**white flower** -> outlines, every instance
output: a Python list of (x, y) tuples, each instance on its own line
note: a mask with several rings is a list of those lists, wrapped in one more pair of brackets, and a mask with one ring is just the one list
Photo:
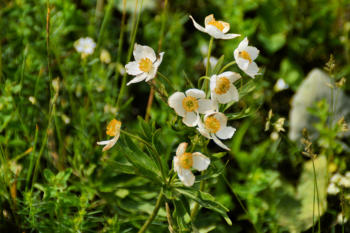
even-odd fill
[(349, 188), (350, 186), (350, 178), (348, 177), (342, 176), (340, 180), (339, 181), (338, 185), (343, 186), (341, 187)]
[(96, 44), (92, 38), (88, 37), (84, 38), (81, 38), (76, 41), (75, 40), (74, 46), (77, 52), (81, 53), (82, 57), (84, 58), (89, 55), (93, 54), (94, 50), (96, 46)]
[(199, 113), (204, 114), (213, 111), (216, 107), (213, 101), (205, 98), (205, 92), (201, 90), (195, 89), (189, 89), (184, 93), (180, 92), (176, 92), (169, 97), (168, 102), (169, 106), (174, 109), (177, 114), (183, 118), (183, 123), (189, 127), (193, 127), (197, 125), (199, 121)]
[(340, 224), (346, 223), (348, 220), (349, 219), (345, 216), (344, 218), (342, 213), (339, 213), (337, 217), (337, 223)]
[(114, 119), (110, 121), (107, 127), (106, 134), (114, 137), (110, 140), (109, 140), (97, 142), (98, 145), (105, 145), (105, 146), (102, 151), (104, 151), (108, 150), (115, 145), (115, 144), (119, 138), (120, 134), (121, 122), (115, 119)]
[(331, 195), (335, 195), (340, 192), (340, 190), (334, 183), (330, 183), (327, 189), (327, 193)]
[(102, 49), (100, 56), (100, 61), (104, 63), (109, 64), (111, 61), (111, 57), (110, 53), (105, 49)]
[(281, 77), (275, 84), (274, 87), (274, 91), (277, 92), (287, 89), (288, 89), (289, 86), (288, 85)]
[(228, 150), (230, 150), (226, 145), (222, 143), (219, 139), (227, 139), (232, 138), (233, 134), (235, 133), (236, 129), (232, 127), (227, 127), (227, 118), (223, 113), (217, 112), (212, 112), (214, 113), (207, 114), (204, 118), (204, 122), (199, 121), (197, 129), (203, 136), (209, 139), (213, 139), (216, 144), (222, 148)]
[(199, 152), (190, 153), (186, 152), (187, 147), (188, 143), (180, 143), (176, 151), (176, 156), (174, 156), (174, 169), (177, 173), (180, 179), (185, 186), (190, 186), (194, 185), (195, 177), (191, 171), (191, 168), (196, 169), (194, 170), (202, 171), (207, 169), (210, 163), (210, 159), (201, 153)]
[(331, 183), (339, 183), (340, 179), (341, 181), (342, 175), (338, 173), (337, 173), (333, 175), (330, 180)]
[(239, 97), (238, 91), (234, 85), (232, 84), (236, 81), (241, 78), (241, 75), (237, 73), (228, 71), (218, 75), (215, 75), (211, 76), (210, 82), (211, 98), (219, 103), (224, 104), (228, 103), (232, 101), (238, 101)]
[(242, 41), (241, 41), (237, 48), (234, 51), (234, 57), (237, 64), (241, 70), (242, 70), (251, 77), (254, 78), (256, 77), (254, 76), (260, 74), (258, 73), (259, 69), (257, 65), (254, 61), (257, 57), (260, 51), (256, 48), (251, 46), (248, 46), (248, 39), (246, 38)]
[(153, 49), (151, 47), (147, 46), (143, 46), (136, 43), (135, 44), (133, 53), (135, 60), (136, 61), (130, 62), (125, 66), (126, 70), (126, 72), (130, 75), (137, 76), (126, 84), (128, 85), (143, 81), (143, 80), (148, 81), (152, 80), (155, 76), (158, 68), (161, 63), (163, 58), (164, 52), (159, 53), (159, 58), (157, 58), (155, 53)]
[(231, 34), (233, 33), (225, 34), (229, 31), (230, 27), (230, 24), (226, 22), (222, 21), (216, 21), (213, 15), (213, 14), (209, 15), (205, 18), (205, 28), (200, 25), (195, 21), (191, 15), (189, 16), (193, 22), (194, 26), (199, 30), (208, 34), (216, 39), (232, 39), (236, 37), (240, 36), (240, 34)]

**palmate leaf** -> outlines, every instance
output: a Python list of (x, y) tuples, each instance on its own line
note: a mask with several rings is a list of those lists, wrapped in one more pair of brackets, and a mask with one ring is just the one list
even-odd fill
[(190, 188), (183, 187), (175, 189), (177, 190), (175, 191), (195, 201), (205, 208), (212, 210), (222, 215), (223, 217), (226, 221), (228, 225), (232, 225), (232, 223), (227, 214), (229, 210), (223, 205), (215, 200), (215, 199), (211, 194), (197, 190)]
[(137, 173), (151, 180), (161, 182), (160, 175), (160, 171), (154, 161), (147, 154), (140, 150), (138, 146), (135, 145), (133, 141), (129, 138), (125, 136), (121, 135), (120, 142), (118, 145), (119, 149), (125, 157), (135, 168)]

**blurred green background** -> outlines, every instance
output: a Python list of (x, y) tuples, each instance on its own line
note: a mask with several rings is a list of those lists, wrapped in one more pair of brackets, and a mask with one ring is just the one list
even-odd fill
[[(335, 81), (350, 74), (350, 0), (217, 0), (169, 1), (165, 9), (163, 0), (126, 0), (125, 31), (122, 46), (119, 41), (123, 11), (123, 0), (1, 0), (0, 5), (0, 143), (1, 147), (0, 232), (136, 232), (152, 210), (159, 187), (154, 183), (134, 174), (119, 163), (125, 161), (119, 146), (103, 154), (96, 142), (105, 138), (105, 125), (115, 117), (123, 122), (123, 128), (142, 134), (137, 116), (144, 117), (150, 88), (145, 82), (134, 84), (127, 88), (118, 111), (115, 106), (130, 44), (133, 25), (137, 16), (141, 13), (135, 42), (157, 49), (162, 31), (162, 20), (165, 16), (164, 34), (160, 50), (166, 52), (159, 70), (170, 79), (175, 90), (183, 91), (206, 73), (203, 63), (210, 37), (196, 30), (189, 18), (190, 14), (203, 26), (205, 16), (213, 13), (216, 19), (231, 23), (230, 32), (242, 34), (241, 38), (230, 40), (215, 40), (212, 55), (217, 58), (224, 54), (225, 64), (233, 60), (233, 51), (245, 36), (249, 38), (249, 43), (261, 50), (257, 62), (263, 74), (254, 80), (253, 89), (231, 108), (233, 113), (245, 112), (247, 116), (230, 122), (238, 130), (229, 144), (232, 150), (215, 161), (216, 166), (223, 169), (228, 183), (215, 176), (208, 180), (206, 190), (228, 208), (232, 226), (228, 226), (220, 215), (202, 208), (195, 223), (201, 232), (312, 232), (313, 175), (310, 160), (301, 154), (302, 149), (287, 137), (289, 123), (288, 118), (292, 97), (308, 73), (314, 68), (323, 68), (333, 54), (336, 65), (332, 75)], [(343, 206), (345, 215), (350, 216), (347, 198), (341, 206), (341, 196), (327, 196), (328, 174), (337, 171), (344, 173), (349, 165), (349, 151), (337, 144), (349, 144), (349, 138), (338, 139), (334, 129), (328, 128), (326, 120), (320, 123), (318, 129), (321, 133), (316, 144), (318, 177), (323, 208), (321, 222), (322, 232), (340, 232), (342, 228), (336, 218)], [(195, 132), (184, 126), (170, 126), (174, 113), (156, 96), (151, 112), (151, 122), (161, 129), (159, 145), (168, 159), (170, 167), (178, 143), (194, 137)], [(98, 43), (94, 53), (84, 62), (72, 46), (76, 40), (88, 36)], [(280, 117), (286, 118), (286, 132), (281, 132), (276, 140), (270, 138), (271, 131), (264, 131), (270, 108), (274, 114), (270, 122), (274, 122)], [(168, 232), (165, 211), (163, 207), (148, 232)], [(99, 60), (102, 48), (111, 54), (111, 62), (107, 65)], [(176, 219), (180, 232), (190, 232), (185, 216), (183, 221)], [(281, 91), (275, 91), (274, 86), (280, 78), (290, 87)], [(327, 115), (327, 106), (319, 105), (314, 114)], [(50, 11), (49, 44), (47, 44), (47, 3)], [(249, 213), (245, 213), (231, 189), (236, 191)], [(59, 92), (55, 92), (50, 80), (59, 79)], [(210, 153), (221, 152), (212, 141), (209, 145)], [(349, 81), (342, 88), (346, 94), (350, 93)], [(39, 161), (33, 179), (33, 161)], [(322, 143), (325, 139), (336, 143), (326, 146)], [(135, 3), (142, 6), (140, 11), (135, 11)], [(345, 225), (345, 232), (350, 232), (350, 226)], [(165, 89), (171, 90), (166, 82)]]

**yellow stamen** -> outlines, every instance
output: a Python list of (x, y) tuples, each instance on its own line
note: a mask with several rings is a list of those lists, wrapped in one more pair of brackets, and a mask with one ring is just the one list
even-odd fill
[(193, 158), (192, 153), (187, 153), (187, 152), (179, 156), (179, 162), (181, 167), (185, 169), (190, 169), (192, 167), (193, 163)]
[(217, 120), (214, 116), (210, 116), (206, 118), (204, 123), (207, 130), (211, 133), (215, 133), (219, 131), (220, 127), (220, 123), (218, 119)]
[(225, 77), (221, 77), (216, 83), (216, 86), (214, 90), (216, 94), (220, 95), (223, 94), (227, 93), (227, 92), (230, 88), (230, 83), (229, 79)]
[(110, 136), (116, 136), (116, 135), (119, 131), (121, 127), (121, 122), (115, 119), (114, 119), (110, 121), (107, 127), (106, 134)]
[(252, 60), (249, 53), (246, 51), (244, 50), (239, 52), (239, 57), (240, 57), (249, 61), (249, 63), (252, 63)]
[(182, 102), (183, 108), (186, 110), (184, 111), (190, 112), (194, 111), (198, 109), (198, 101), (195, 97), (189, 96), (188, 96), (184, 98)]
[(224, 26), (221, 22), (217, 21), (213, 18), (208, 24), (211, 25), (215, 26), (215, 27), (221, 31), (223, 31), (225, 27)]
[(152, 69), (152, 65), (153, 65), (150, 59), (148, 58), (142, 58), (139, 63), (139, 69), (144, 72), (148, 72)]

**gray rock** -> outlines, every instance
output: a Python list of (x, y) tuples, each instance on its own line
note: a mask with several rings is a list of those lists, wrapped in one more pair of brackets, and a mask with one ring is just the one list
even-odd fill
[[(313, 69), (307, 76), (305, 80), (302, 82), (292, 100), (292, 105), (289, 118), (290, 120), (289, 139), (296, 141), (300, 141), (303, 128), (306, 128), (313, 139), (319, 135), (313, 125), (318, 120), (315, 116), (311, 115), (308, 109), (315, 106), (315, 104), (321, 100), (326, 99), (330, 107), (332, 102), (331, 93), (331, 87), (328, 85), (331, 83), (331, 79), (326, 73), (319, 69)], [(343, 91), (339, 89), (334, 89), (334, 96), (337, 96), (337, 101), (333, 100), (334, 104), (336, 104), (335, 109), (335, 115), (333, 123), (336, 123), (340, 118), (344, 116), (347, 123), (350, 123), (350, 98), (345, 95)], [(347, 133), (339, 136), (349, 136), (350, 131)]]

